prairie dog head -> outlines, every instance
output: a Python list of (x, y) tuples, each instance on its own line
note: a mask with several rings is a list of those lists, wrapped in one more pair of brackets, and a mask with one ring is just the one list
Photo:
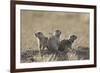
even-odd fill
[(72, 35), (71, 34), (70, 39), (75, 40), (77, 39), (77, 36), (76, 35)]
[(34, 34), (36, 35), (35, 36), (40, 39), (44, 37), (44, 34), (42, 32), (38, 32)]
[(53, 35), (57, 37), (60, 37), (61, 33), (61, 31), (60, 30), (56, 30)]

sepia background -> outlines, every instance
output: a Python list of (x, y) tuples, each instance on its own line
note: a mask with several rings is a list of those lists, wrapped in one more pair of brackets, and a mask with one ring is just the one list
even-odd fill
[(83, 46), (85, 47), (89, 47), (89, 13), (77, 13), (73, 12), (75, 13), (71, 12), (58, 12), (46, 11), (42, 11), (26, 10), (21, 10), (21, 49), (24, 50), (30, 48), (39, 50), (38, 49), (38, 44), (37, 39), (34, 34), (36, 32), (40, 31), (44, 33), (46, 35), (44, 36), (50, 37), (54, 31), (58, 29), (61, 30), (62, 33), (61, 36), (60, 40), (64, 39), (68, 39), (70, 35), (74, 34), (77, 35), (78, 38), (73, 45), (74, 47)]

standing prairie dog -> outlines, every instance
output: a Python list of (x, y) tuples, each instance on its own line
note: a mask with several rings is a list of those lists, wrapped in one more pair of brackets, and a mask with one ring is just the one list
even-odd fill
[(75, 35), (71, 35), (69, 39), (65, 39), (60, 42), (58, 50), (61, 51), (67, 50), (72, 48), (72, 45), (77, 38), (77, 36)]
[(47, 46), (47, 44), (48, 38), (45, 36), (44, 35), (42, 32), (37, 32), (36, 34), (35, 32), (35, 36), (39, 39), (39, 45), (40, 51), (45, 49)]
[(56, 30), (54, 33), (48, 40), (47, 46), (49, 51), (53, 51), (53, 52), (58, 50), (59, 45), (60, 41), (61, 30), (60, 32), (60, 30)]

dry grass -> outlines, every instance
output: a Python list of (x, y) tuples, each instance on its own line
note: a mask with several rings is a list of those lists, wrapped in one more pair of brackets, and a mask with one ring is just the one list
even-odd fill
[(47, 50), (42, 50), (41, 54), (40, 51), (37, 51), (32, 49), (28, 49), (21, 52), (21, 63), (25, 63), (36, 62), (44, 62), (59, 61), (64, 61), (79, 60), (88, 60), (89, 58), (89, 48), (84, 48), (86, 49), (82, 48), (79, 48), (75, 49), (70, 49), (66, 51), (60, 52), (55, 51), (57, 52), (51, 52)]

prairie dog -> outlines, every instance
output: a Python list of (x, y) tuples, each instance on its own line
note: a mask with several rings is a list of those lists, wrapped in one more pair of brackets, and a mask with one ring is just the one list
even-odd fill
[(41, 32), (37, 32), (36, 34), (35, 32), (35, 36), (39, 39), (39, 45), (40, 51), (45, 49), (47, 46), (48, 37), (44, 36), (45, 35)]
[(60, 51), (64, 51), (65, 49), (69, 49), (70, 48), (71, 50), (72, 46), (72, 45), (77, 38), (77, 36), (75, 35), (71, 35), (69, 39), (65, 39), (60, 42), (58, 50)]
[(49, 51), (53, 51), (53, 52), (58, 50), (59, 45), (60, 41), (61, 30), (60, 32), (60, 30), (56, 30), (52, 36), (48, 39), (48, 43), (47, 46)]

